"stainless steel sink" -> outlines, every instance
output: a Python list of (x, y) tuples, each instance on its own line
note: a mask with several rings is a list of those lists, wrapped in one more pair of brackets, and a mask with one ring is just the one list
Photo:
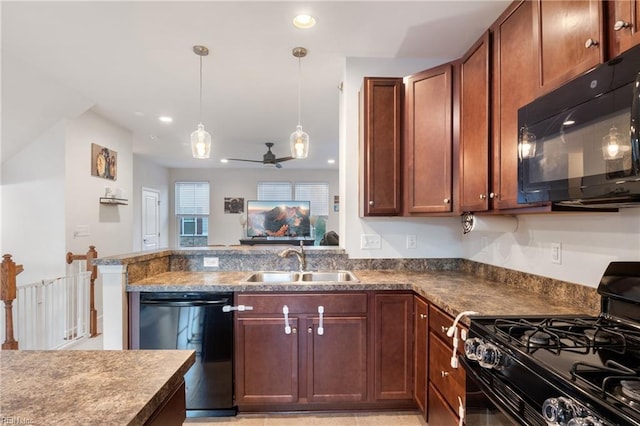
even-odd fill
[(252, 274), (248, 277), (246, 281), (251, 282), (295, 282), (299, 280), (300, 274), (296, 272), (276, 271), (260, 271)]
[(303, 272), (271, 271), (260, 271), (252, 273), (246, 280), (246, 282), (269, 283), (298, 283), (321, 282), (359, 282), (355, 275), (349, 271), (338, 270), (340, 271), (313, 271)]
[(305, 272), (301, 274), (300, 280), (306, 282), (312, 281), (315, 282), (358, 282), (357, 278), (349, 271), (316, 271), (312, 272)]

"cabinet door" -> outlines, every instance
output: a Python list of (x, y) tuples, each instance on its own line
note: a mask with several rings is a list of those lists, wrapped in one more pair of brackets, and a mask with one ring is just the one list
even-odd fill
[(489, 121), (490, 57), (489, 32), (486, 32), (483, 36), (466, 54), (461, 60), (460, 73), (460, 178), (460, 211), (484, 211), (489, 209), (489, 144), (490, 138)]
[(323, 333), (319, 335), (319, 318), (309, 319), (308, 333), (307, 364), (307, 394), (309, 402), (330, 402), (367, 401), (367, 320), (365, 316), (360, 317), (328, 317), (323, 319)]
[(440, 393), (451, 408), (456, 410), (459, 405), (459, 398), (465, 403), (465, 394), (466, 378), (464, 370), (461, 365), (457, 368), (452, 368), (450, 363), (451, 357), (451, 345), (446, 344), (431, 332), (429, 346), (429, 381)]
[(289, 403), (298, 401), (298, 337), (297, 333), (298, 323), (297, 318), (290, 318), (292, 334), (285, 334), (283, 318), (238, 318), (237, 323), (235, 369), (236, 373), (235, 384), (237, 404)]
[(414, 399), (421, 412), (426, 416), (427, 371), (428, 359), (428, 305), (424, 300), (414, 295), (414, 332), (415, 336), (414, 355)]
[(404, 214), (409, 215), (418, 215), (426, 213), (452, 212), (452, 64), (447, 64), (405, 78), (405, 139), (404, 143), (405, 191)]
[(377, 293), (374, 297), (375, 308), (374, 375), (374, 399), (379, 400), (413, 399), (413, 369), (412, 365), (413, 353), (413, 294), (383, 294)]
[(616, 0), (608, 2), (609, 11), (606, 29), (606, 31), (610, 35), (610, 58), (618, 55), (636, 45), (640, 43), (640, 2), (635, 0)]
[(448, 426), (455, 426), (459, 425), (459, 418), (456, 413), (449, 406), (437, 389), (430, 384), (429, 386), (428, 399), (429, 410), (428, 415), (428, 425)]
[(360, 93), (360, 159), (361, 163), (360, 180), (360, 216), (392, 216), (401, 214), (401, 142), (402, 132), (401, 127), (403, 84), (401, 78), (377, 78), (365, 77)]
[(540, 85), (545, 93), (561, 84), (599, 64), (604, 60), (605, 40), (603, 34), (602, 1), (594, 0), (538, 0), (537, 4), (539, 16), (538, 25), (541, 70)]
[(533, 9), (535, 3), (528, 1), (515, 3), (502, 15), (493, 28), (494, 32), (493, 61), (493, 95), (492, 99), (493, 127), (492, 151), (493, 155), (492, 189), (494, 193), (493, 209), (505, 209), (527, 207), (517, 203), (517, 151), (518, 129), (517, 112), (520, 107), (534, 100), (538, 76), (537, 45), (534, 37), (533, 18)]

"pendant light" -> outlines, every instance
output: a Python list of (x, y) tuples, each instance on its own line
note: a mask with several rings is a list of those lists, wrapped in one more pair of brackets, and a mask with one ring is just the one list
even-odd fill
[(207, 159), (210, 157), (211, 143), (211, 135), (204, 129), (204, 125), (202, 123), (202, 57), (209, 55), (209, 50), (206, 46), (196, 45), (192, 47), (194, 53), (199, 56), (200, 65), (199, 96), (199, 123), (195, 131), (191, 133), (191, 145), (193, 157), (199, 159)]
[(291, 134), (290, 139), (291, 156), (296, 159), (302, 159), (307, 158), (309, 145), (309, 135), (303, 131), (300, 122), (300, 97), (300, 84), (300, 62), (301, 58), (306, 56), (307, 50), (303, 47), (297, 47), (292, 50), (293, 57), (298, 58), (298, 123), (295, 131)]

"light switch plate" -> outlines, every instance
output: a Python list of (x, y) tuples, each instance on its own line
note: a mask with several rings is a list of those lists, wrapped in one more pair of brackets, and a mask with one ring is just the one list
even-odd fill
[(562, 247), (561, 243), (551, 243), (551, 262), (557, 264), (561, 264), (562, 262)]
[(361, 249), (381, 249), (381, 239), (380, 235), (376, 234), (361, 234)]
[(406, 248), (409, 249), (416, 249), (417, 247), (417, 236), (414, 234), (408, 234), (406, 238)]
[(219, 258), (217, 257), (204, 257), (203, 264), (204, 267), (219, 267)]

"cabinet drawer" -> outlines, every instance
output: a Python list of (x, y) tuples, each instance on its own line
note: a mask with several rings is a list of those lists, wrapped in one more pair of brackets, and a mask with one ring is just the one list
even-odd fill
[(451, 357), (451, 347), (443, 343), (439, 338), (435, 338), (433, 331), (430, 335), (429, 350), (430, 367), (429, 370), (429, 380), (439, 391), (452, 408), (459, 406), (458, 397), (461, 397), (464, 403), (465, 395), (465, 372), (461, 365), (456, 369), (452, 368), (450, 363)]
[(277, 294), (241, 294), (237, 295), (237, 304), (252, 306), (254, 310), (242, 312), (238, 315), (243, 316), (257, 314), (282, 314), (283, 305), (287, 305), (289, 310), (289, 314), (309, 314), (318, 312), (318, 306), (324, 306), (324, 315), (357, 314), (365, 314), (367, 311), (367, 293), (323, 294), (303, 294), (297, 293), (285, 294), (279, 293)]
[(431, 331), (445, 341), (450, 342), (452, 339), (445, 334), (453, 322), (453, 318), (438, 308), (430, 304), (429, 309), (429, 327)]

